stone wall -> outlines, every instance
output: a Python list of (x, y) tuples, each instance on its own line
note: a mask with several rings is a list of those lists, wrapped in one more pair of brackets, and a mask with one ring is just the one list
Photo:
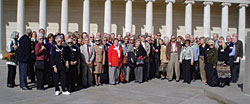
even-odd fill
[[(1, 41), (4, 49), (5, 49), (6, 44), (10, 38), (10, 35), (12, 31), (16, 30), (17, 20), (17, 0), (3, 0), (3, 28), (2, 32), (3, 36)], [(103, 33), (104, 27), (104, 4), (105, 0), (90, 0), (90, 33), (95, 33), (99, 31)], [(47, 33), (54, 33), (60, 31), (61, 19), (61, 0), (47, 0)], [(120, 33), (125, 34), (125, 27), (124, 29), (125, 22), (125, 0), (112, 0), (112, 11), (111, 32), (116, 33)], [(69, 0), (69, 24), (68, 24), (70, 32), (77, 31), (82, 32), (83, 4), (83, 0)], [(136, 34), (143, 34), (145, 31), (145, 26), (146, 4), (144, 0), (135, 0), (133, 3), (133, 26), (132, 32)], [(25, 22), (26, 28), (30, 28), (35, 31), (38, 31), (39, 27), (39, 0), (25, 0)], [(157, 0), (153, 4), (153, 33), (160, 32), (164, 35), (165, 33), (165, 18), (166, 4), (161, 0)], [(185, 5), (182, 0), (178, 1), (173, 5), (173, 33), (179, 35), (184, 35), (185, 31)], [(203, 32), (203, 7), (202, 2), (196, 2), (193, 6), (193, 31), (192, 31), (195, 36), (202, 36)], [(221, 29), (221, 6), (218, 2), (211, 6), (211, 33), (220, 33)], [(229, 8), (229, 34), (236, 33), (238, 25), (238, 8), (236, 4), (232, 4)], [(250, 9), (248, 6), (247, 10), (246, 25), (246, 31), (250, 31)]]

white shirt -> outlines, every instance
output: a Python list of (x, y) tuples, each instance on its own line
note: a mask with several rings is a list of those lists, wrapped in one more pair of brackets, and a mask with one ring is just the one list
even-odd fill
[(176, 42), (175, 44), (174, 42), (171, 46), (171, 52), (177, 52)]
[(117, 52), (118, 54), (119, 59), (120, 57), (120, 53), (119, 46), (115, 46), (115, 48), (114, 48)]

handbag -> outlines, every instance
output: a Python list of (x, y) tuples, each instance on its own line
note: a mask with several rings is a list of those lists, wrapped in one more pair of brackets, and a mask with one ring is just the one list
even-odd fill
[(142, 57), (140, 60), (137, 60), (136, 65), (143, 65), (144, 63), (144, 61)]
[(40, 69), (44, 69), (45, 65), (44, 67), (44, 60), (37, 60), (35, 63), (35, 68)]
[(121, 71), (120, 78), (120, 82), (124, 82), (124, 76), (122, 72)]
[(159, 72), (166, 72), (167, 64), (162, 64), (164, 65), (160, 65)]
[(123, 63), (122, 61), (123, 64), (127, 64), (127, 58), (126, 55), (123, 59)]

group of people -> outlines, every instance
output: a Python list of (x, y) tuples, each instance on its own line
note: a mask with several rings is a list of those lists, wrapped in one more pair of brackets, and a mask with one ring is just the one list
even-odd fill
[[(19, 67), (20, 87), (24, 90), (30, 90), (27, 83), (27, 78), (30, 79), (31, 83), (35, 83), (37, 90), (45, 90), (45, 85), (48, 85), (48, 88), (55, 87), (55, 95), (61, 95), (59, 94), (69, 95), (79, 88), (83, 88), (105, 84), (110, 84), (115, 85), (121, 83), (128, 83), (132, 81), (139, 84), (154, 78), (158, 78), (162, 80), (166, 79), (171, 82), (174, 78), (178, 82), (183, 79), (183, 83), (189, 84), (197, 79), (201, 79), (202, 83), (207, 84), (210, 86), (218, 86), (223, 87), (226, 85), (230, 85), (230, 82), (236, 83), (239, 77), (239, 69), (240, 61), (243, 56), (243, 44), (238, 38), (237, 34), (230, 35), (225, 38), (217, 34), (213, 34), (213, 38), (205, 37), (195, 37), (187, 33), (185, 37), (172, 35), (170, 38), (166, 36), (162, 39), (161, 33), (157, 33), (156, 35), (146, 33), (142, 35), (131, 35), (128, 31), (124, 36), (120, 34), (115, 35), (114, 33), (110, 34), (105, 33), (87, 34), (86, 32), (80, 33), (76, 32), (67, 34), (57, 33), (54, 34), (50, 33), (46, 36), (44, 28), (36, 32), (28, 28), (23, 36), (19, 38), (19, 33), (15, 31), (11, 33), (11, 38), (8, 44), (6, 57), (7, 61), (8, 69), (7, 87), (12, 88), (16, 86), (15, 82), (16, 70), (17, 64)], [(59, 84), (61, 87), (62, 92), (60, 92)]]

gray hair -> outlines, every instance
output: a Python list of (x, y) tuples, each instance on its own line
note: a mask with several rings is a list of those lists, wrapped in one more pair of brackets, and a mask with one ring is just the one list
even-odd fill
[(31, 35), (32, 34), (32, 30), (30, 29), (26, 29), (26, 32), (25, 32), (27, 36)]
[(213, 35), (216, 35), (217, 39), (219, 37), (218, 33), (214, 33)]
[(40, 33), (37, 35), (37, 39), (42, 38), (44, 38), (44, 35)]
[(17, 31), (13, 31), (11, 34), (11, 39), (12, 39), (16, 38), (19, 34)]
[(58, 39), (63, 40), (63, 37), (61, 35), (57, 35), (59, 36), (56, 36), (55, 41), (60, 40)]
[(69, 38), (65, 41), (68, 43), (69, 42), (73, 42), (72, 38)]

